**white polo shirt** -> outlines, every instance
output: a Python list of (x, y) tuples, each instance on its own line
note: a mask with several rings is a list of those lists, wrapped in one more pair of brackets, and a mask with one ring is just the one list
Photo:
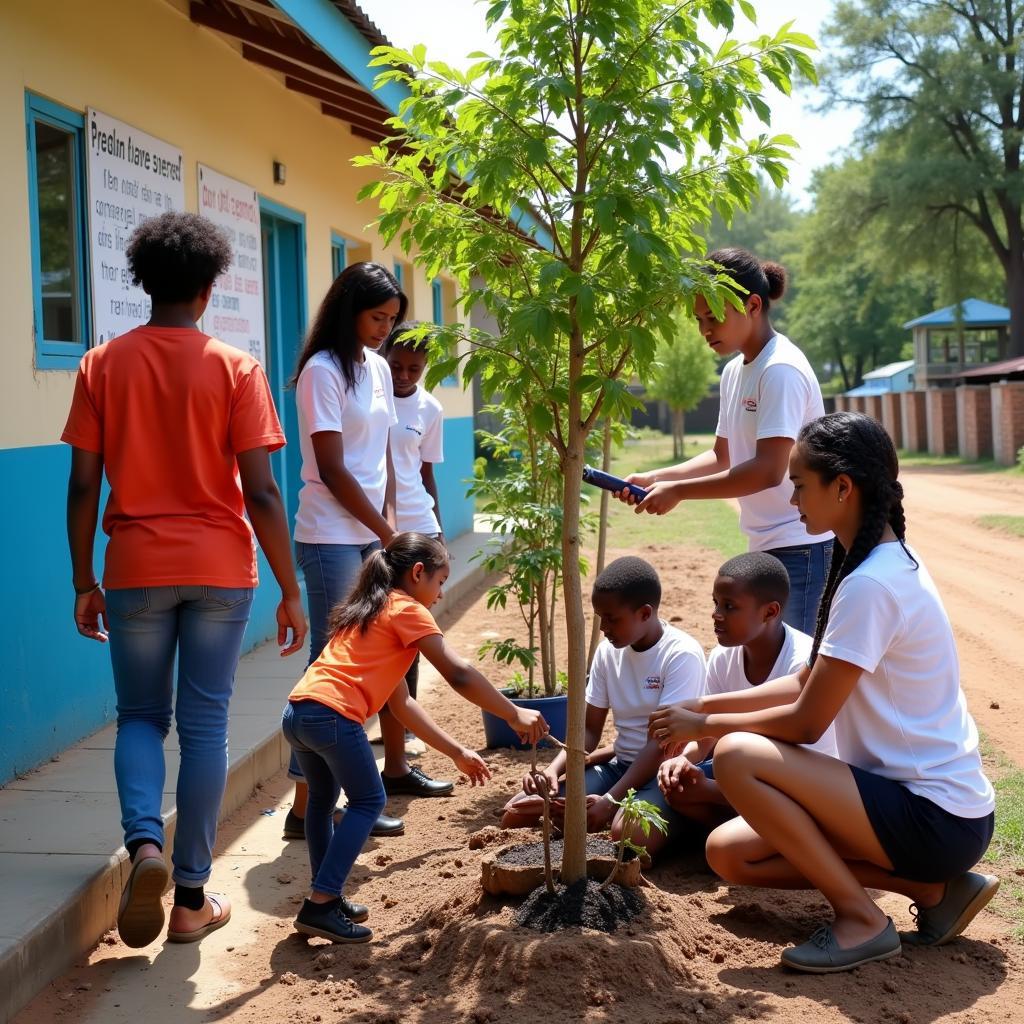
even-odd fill
[(864, 671), (835, 720), (839, 756), (848, 763), (903, 784), (953, 814), (971, 819), (985, 816), (994, 809), (994, 791), (982, 768), (976, 725), (968, 711), (960, 683), (959, 662), (951, 626), (934, 583), (923, 563), (917, 569), (897, 542), (878, 544), (865, 561), (838, 585), (819, 653), (856, 665)]
[(387, 479), (387, 450), (389, 430), (396, 423), (391, 372), (387, 362), (372, 350), (364, 350), (366, 362), (356, 365), (356, 380), (353, 388), (348, 391), (339, 365), (329, 352), (319, 352), (310, 358), (299, 375), (296, 391), (302, 461), (301, 478), (303, 483), (296, 517), (295, 540), (304, 543), (357, 544), (366, 545), (378, 537), (342, 507), (320, 478), (312, 443), (312, 434), (326, 431), (341, 432), (345, 467), (353, 476), (374, 508), (383, 511)]
[[(744, 363), (742, 354), (738, 354), (724, 367), (720, 384), (720, 407), (716, 434), (728, 440), (730, 464), (734, 467), (755, 458), (757, 440), (778, 437), (796, 439), (803, 425), (825, 413), (819, 384), (805, 355), (786, 336), (775, 334), (751, 363)], [(790, 499), (794, 490), (787, 476), (776, 486), (739, 498), (741, 529), (748, 538), (749, 549), (760, 551), (827, 541), (833, 534), (809, 535)]]
[(615, 754), (621, 761), (632, 762), (646, 744), (649, 715), (658, 708), (701, 696), (705, 686), (706, 668), (704, 653), (698, 642), (681, 630), (662, 621), (663, 633), (659, 641), (647, 651), (639, 652), (628, 646), (618, 649), (605, 639), (599, 644), (592, 663), (586, 693), (586, 702), (595, 707), (611, 709), (616, 730), (614, 745)]
[(393, 400), (398, 420), (391, 433), (392, 456), (396, 479), (397, 528), (400, 532), (415, 531), (430, 535), (442, 532), (435, 512), (433, 499), (424, 486), (420, 470), (424, 463), (443, 463), (443, 409), (439, 401), (418, 385), (413, 395), (403, 397), (395, 396)]

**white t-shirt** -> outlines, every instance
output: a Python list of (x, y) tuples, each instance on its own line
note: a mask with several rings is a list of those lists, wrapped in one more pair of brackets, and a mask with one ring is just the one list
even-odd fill
[(631, 763), (646, 744), (649, 715), (660, 707), (699, 697), (705, 687), (706, 667), (704, 653), (697, 641), (681, 630), (662, 621), (663, 634), (659, 641), (648, 650), (639, 653), (629, 646), (618, 649), (605, 639), (599, 644), (592, 663), (586, 693), (586, 702), (595, 707), (611, 709), (616, 732), (614, 747), (616, 758)]
[(835, 720), (839, 756), (850, 764), (897, 781), (951, 813), (966, 818), (983, 817), (994, 809), (994, 792), (982, 769), (976, 725), (968, 712), (960, 682), (958, 657), (951, 626), (932, 578), (923, 564), (916, 568), (897, 542), (879, 544), (862, 564), (838, 585), (819, 653), (859, 666), (864, 672)]
[[(747, 678), (744, 665), (743, 646), (728, 647), (717, 646), (708, 654), (707, 695), (720, 694), (744, 690), (752, 685)], [(810, 655), (813, 644), (812, 637), (784, 623), (785, 636), (781, 651), (764, 682), (796, 673), (805, 665)], [(832, 757), (838, 757), (834, 726), (832, 723), (816, 743), (805, 745), (812, 749)]]
[(398, 421), (391, 435), (392, 456), (396, 480), (397, 527), (400, 532), (415, 531), (430, 535), (440, 533), (441, 528), (435, 513), (433, 499), (424, 486), (420, 472), (422, 463), (443, 463), (443, 409), (439, 401), (420, 386), (411, 396), (393, 398)]
[(345, 467), (354, 477), (375, 509), (383, 510), (387, 478), (387, 449), (389, 430), (396, 423), (391, 372), (387, 362), (373, 351), (365, 350), (365, 362), (356, 366), (356, 383), (348, 391), (339, 365), (330, 353), (320, 351), (310, 358), (299, 375), (296, 390), (302, 464), (298, 511), (296, 516), (295, 541), (307, 543), (344, 544), (367, 544), (377, 539), (376, 535), (344, 509), (321, 480), (312, 444), (312, 433), (328, 431), (342, 433)]
[[(738, 354), (726, 365), (721, 376), (719, 418), (715, 434), (728, 440), (731, 467), (735, 467), (754, 458), (758, 439), (781, 437), (795, 440), (805, 424), (825, 413), (819, 384), (805, 355), (786, 336), (775, 334), (751, 363), (744, 363), (742, 354)], [(741, 529), (748, 538), (750, 550), (760, 551), (827, 541), (833, 534), (809, 535), (790, 501), (794, 489), (786, 475), (777, 486), (739, 498)]]

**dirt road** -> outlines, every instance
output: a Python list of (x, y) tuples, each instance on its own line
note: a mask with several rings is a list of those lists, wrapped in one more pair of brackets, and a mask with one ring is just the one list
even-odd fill
[(924, 559), (938, 587), (955, 630), (961, 662), (963, 684), (973, 716), (992, 741), (1019, 765), (1024, 765), (1024, 539), (980, 526), (977, 519), (988, 514), (1024, 515), (1024, 477), (951, 468), (939, 470), (908, 469), (903, 472), (909, 540)]

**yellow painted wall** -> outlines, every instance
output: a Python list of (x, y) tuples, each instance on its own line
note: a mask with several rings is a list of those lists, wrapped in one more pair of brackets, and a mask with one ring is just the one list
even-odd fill
[[(243, 60), (236, 44), (188, 20), (186, 6), (159, 0), (49, 0), (3, 4), (0, 24), (0, 220), (5, 229), (1, 240), (0, 309), (4, 310), (4, 335), (0, 350), (0, 449), (56, 443), (71, 399), (74, 376), (71, 372), (35, 369), (32, 335), (32, 292), (24, 106), (26, 89), (80, 112), (90, 106), (182, 148), (187, 210), (197, 210), (196, 164), (200, 162), (248, 184), (267, 197), (306, 214), (308, 315), (331, 283), (331, 230), (368, 244), (372, 258), (390, 267), (399, 252), (384, 247), (379, 237), (366, 227), (376, 210), (354, 198), (368, 177), (350, 165), (350, 159), (370, 144), (351, 134), (346, 124), (320, 114), (318, 101), (285, 89), (278, 75)], [(411, 286), (412, 316), (430, 321), (432, 306), (430, 283), (416, 269)], [(458, 388), (439, 388), (437, 393), (449, 417), (472, 415), (471, 395)], [(277, 159), (287, 164), (287, 184), (274, 185), (271, 166)]]

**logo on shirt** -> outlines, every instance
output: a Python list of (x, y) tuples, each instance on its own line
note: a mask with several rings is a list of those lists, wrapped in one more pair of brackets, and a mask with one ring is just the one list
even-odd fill
[(374, 389), (373, 393), (375, 398), (380, 398), (384, 396), (384, 391), (383, 387), (378, 385)]
[(745, 411), (755, 413), (757, 412), (758, 404), (756, 398), (752, 397), (747, 397), (742, 399), (742, 406)]
[(406, 424), (405, 427), (406, 430), (414, 432), (416, 435), (422, 437), (423, 431), (410, 424)]
[(650, 675), (645, 678), (643, 685), (643, 690), (661, 690), (663, 687), (660, 675)]

